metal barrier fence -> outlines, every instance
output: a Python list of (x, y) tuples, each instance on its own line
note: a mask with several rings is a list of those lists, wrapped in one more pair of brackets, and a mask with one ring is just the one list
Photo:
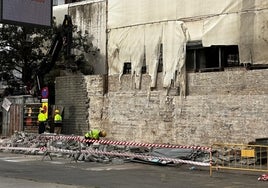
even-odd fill
[(249, 171), (256, 172), (268, 172), (268, 162), (267, 164), (268, 156), (268, 145), (256, 145), (234, 144), (223, 144), (217, 143), (219, 144), (214, 144), (212, 145), (212, 149), (210, 155), (211, 164), (210, 167), (210, 176), (212, 176), (213, 169), (214, 170), (224, 169), (231, 170)]

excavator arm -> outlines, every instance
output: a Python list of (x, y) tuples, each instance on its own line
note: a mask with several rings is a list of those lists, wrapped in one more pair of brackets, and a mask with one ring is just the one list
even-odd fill
[(56, 34), (53, 40), (50, 48), (48, 52), (47, 57), (44, 61), (42, 61), (38, 69), (36, 74), (37, 86), (37, 91), (38, 95), (41, 95), (41, 89), (46, 86), (44, 86), (44, 76), (51, 71), (55, 64), (58, 58), (61, 51), (62, 49), (63, 51), (64, 57), (67, 58), (71, 55), (72, 39), (72, 31), (73, 27), (71, 18), (69, 15), (65, 15), (64, 20), (62, 25)]

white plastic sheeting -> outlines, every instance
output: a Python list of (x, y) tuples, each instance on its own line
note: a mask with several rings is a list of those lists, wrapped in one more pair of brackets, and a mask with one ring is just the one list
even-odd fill
[(149, 24), (145, 26), (145, 34), (146, 38), (145, 43), (145, 47), (146, 61), (149, 66), (148, 67), (148, 73), (151, 77), (152, 78), (151, 87), (155, 87), (156, 86), (157, 72), (159, 64), (160, 54), (160, 50), (162, 41), (163, 29), (162, 24), (158, 23), (154, 24)]
[(195, 19), (204, 16), (211, 16), (221, 14), (227, 14), (235, 12), (239, 12), (243, 0), (184, 0), (108, 0), (108, 12), (109, 16), (108, 25), (109, 28), (123, 27), (132, 25), (164, 21), (182, 19)]
[[(123, 65), (124, 61), (132, 61), (135, 59), (134, 65), (135, 74), (139, 73), (141, 62), (136, 62), (144, 51), (143, 45), (145, 45), (146, 63), (148, 72), (152, 78), (151, 88), (155, 86), (157, 59), (159, 56), (159, 41), (163, 42), (164, 50), (163, 54), (164, 72), (164, 86), (167, 87), (182, 70), (182, 64), (177, 62), (182, 59), (182, 48), (184, 40), (180, 33), (181, 31), (178, 22), (182, 21), (188, 30), (191, 40), (201, 40), (205, 47), (216, 45), (238, 45), (240, 61), (243, 65), (244, 63), (261, 64), (268, 64), (268, 27), (268, 0), (226, 0), (222, 1), (218, 0), (152, 0), (110, 0), (108, 3), (108, 27), (110, 31), (108, 51), (109, 55), (109, 74), (115, 74), (122, 73)], [(134, 35), (128, 32), (133, 27), (141, 32), (138, 36)], [(134, 42), (140, 41), (145, 32), (145, 38), (143, 43), (137, 46)], [(120, 55), (113, 58), (114, 52), (120, 52)], [(139, 56), (135, 58), (135, 53)], [(117, 41), (118, 37), (121, 40)]]
[[(172, 83), (176, 83), (177, 76), (181, 75), (181, 70), (184, 66), (185, 62), (186, 45), (188, 38), (187, 29), (182, 21), (172, 21), (168, 22), (129, 27), (110, 30), (108, 42), (109, 66), (109, 75), (118, 74), (122, 75), (123, 71), (124, 62), (131, 62), (131, 69), (132, 73), (135, 78), (140, 76), (142, 67), (146, 58), (146, 65), (148, 72), (152, 79), (151, 87), (155, 87), (160, 51), (160, 44), (163, 44), (163, 87), (170, 87)], [(138, 88), (140, 81), (138, 78), (135, 83)]]
[[(123, 73), (123, 67), (125, 62), (131, 62), (132, 72), (134, 76), (135, 74), (135, 78), (140, 76), (141, 74), (141, 67), (143, 66), (145, 50), (145, 42), (144, 38), (145, 38), (144, 26), (142, 27), (132, 27), (124, 28), (116, 30), (112, 30), (109, 34), (109, 45), (108, 49), (109, 59), (109, 75), (118, 74), (122, 75)], [(139, 80), (137, 80), (136, 82), (135, 80), (136, 87), (139, 88)]]
[(231, 14), (229, 15), (223, 15), (212, 17), (208, 19), (205, 20), (203, 24), (203, 31), (202, 40), (203, 46), (220, 45), (238, 45), (239, 43), (239, 36), (238, 34), (240, 30), (239, 14)]
[(186, 43), (188, 42), (189, 38), (188, 32), (186, 27), (184, 23), (179, 21), (174, 21), (176, 22), (168, 22), (164, 24), (163, 41), (163, 76), (164, 74), (163, 82), (163, 86), (166, 87), (173, 86), (170, 84), (174, 83), (173, 87), (174, 86), (177, 86), (184, 90), (184, 85), (185, 81), (184, 78), (185, 72), (183, 68), (185, 68), (186, 52)]

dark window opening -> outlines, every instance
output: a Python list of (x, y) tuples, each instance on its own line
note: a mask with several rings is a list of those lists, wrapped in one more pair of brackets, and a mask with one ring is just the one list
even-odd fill
[(131, 74), (131, 62), (125, 62), (124, 65), (123, 70), (123, 74)]
[(158, 67), (157, 72), (162, 72), (163, 70), (163, 45), (161, 42), (160, 47), (160, 52), (159, 56)]
[(146, 65), (144, 66), (142, 66), (142, 71), (141, 69), (142, 74), (145, 74), (147, 69), (146, 70)]
[(223, 49), (223, 54), (224, 52), (223, 56), (224, 67), (231, 67), (240, 66), (239, 59), (239, 57), (238, 46), (224, 46)]
[(144, 53), (143, 61), (143, 65), (141, 71), (142, 74), (146, 74), (147, 70), (146, 61), (146, 56)]
[(239, 59), (238, 46), (220, 46), (202, 47), (202, 45), (201, 41), (194, 41), (196, 42), (191, 42), (187, 44), (186, 63), (186, 67), (188, 72), (200, 72), (219, 71), (223, 71), (225, 67), (235, 67), (240, 66)]

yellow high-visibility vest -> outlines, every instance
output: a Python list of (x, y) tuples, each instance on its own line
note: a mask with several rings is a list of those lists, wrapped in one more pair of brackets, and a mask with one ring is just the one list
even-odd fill
[(54, 117), (54, 122), (61, 122), (62, 120), (62, 118), (60, 114), (56, 114)]
[(94, 129), (92, 130), (91, 130), (85, 134), (85, 137), (91, 139), (99, 139), (100, 135), (99, 137), (100, 130)]
[(45, 122), (47, 119), (45, 114), (43, 113), (39, 113), (38, 117), (38, 121), (41, 122)]

